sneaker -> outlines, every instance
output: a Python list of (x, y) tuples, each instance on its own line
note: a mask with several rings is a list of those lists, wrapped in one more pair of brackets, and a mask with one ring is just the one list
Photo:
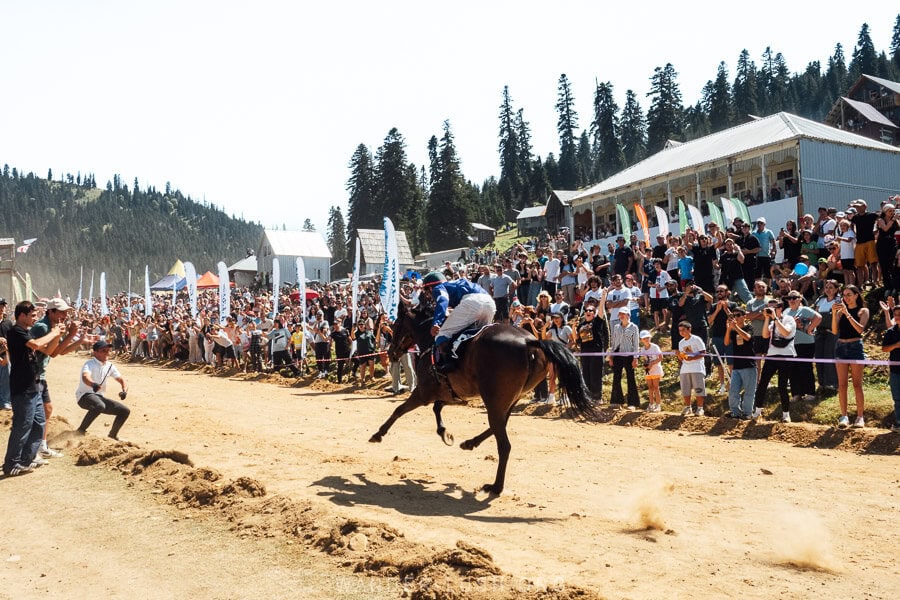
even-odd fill
[(849, 427), (849, 420), (848, 416), (845, 415), (840, 417), (838, 423), (838, 427), (842, 429), (845, 428)]
[(791, 423), (791, 417), (789, 412), (784, 412), (782, 416), (782, 422), (785, 423)]
[(30, 466), (26, 466), (16, 463), (8, 471), (4, 471), (7, 476), (10, 477), (16, 476), (33, 472), (34, 468)]
[(704, 408), (702, 407), (698, 407), (695, 412), (694, 414), (697, 416), (703, 416), (705, 415)]
[(755, 407), (751, 416), (752, 420), (762, 419), (762, 411), (761, 407)]
[(11, 403), (7, 402), (5, 402), (0, 405), (0, 410), (12, 410), (12, 408)]
[(802, 397), (802, 401), (806, 401), (808, 402), (816, 400), (816, 396), (813, 394), (807, 394)]
[(550, 405), (555, 405), (556, 401), (556, 399), (555, 394), (551, 392), (551, 393), (548, 394), (546, 403)]
[(728, 391), (724, 383), (717, 388), (716, 392), (719, 394), (724, 394)]
[(865, 424), (864, 417), (860, 416), (858, 417), (857, 417), (853, 425), (854, 428), (864, 428)]
[(45, 465), (49, 464), (49, 461), (40, 457), (41, 456), (36, 456), (33, 460), (30, 465), (32, 469), (35, 469)]
[(691, 406), (685, 406), (685, 407), (681, 413), (681, 417), (693, 416), (693, 411)]
[(639, 409), (639, 408), (631, 405), (626, 405), (625, 410), (628, 412), (632, 412)]
[(48, 447), (42, 448), (39, 452), (39, 456), (46, 458), (58, 458), (64, 456), (62, 452), (53, 449)]

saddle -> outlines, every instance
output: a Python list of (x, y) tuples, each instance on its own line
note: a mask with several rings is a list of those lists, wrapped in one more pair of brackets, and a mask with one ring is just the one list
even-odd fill
[(454, 335), (450, 341), (451, 352), (450, 354), (453, 359), (460, 360), (464, 355), (468, 347), (468, 342), (478, 335), (481, 331), (495, 324), (491, 323), (480, 327), (474, 326), (468, 328)]

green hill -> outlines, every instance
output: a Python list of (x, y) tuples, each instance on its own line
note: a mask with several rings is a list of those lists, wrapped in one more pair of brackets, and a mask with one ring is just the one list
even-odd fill
[(38, 238), (26, 254), (16, 253), (15, 269), (23, 275), (29, 272), (38, 295), (54, 295), (57, 289), (74, 298), (78, 290), (80, 269), (85, 271), (84, 295), (88, 293), (91, 269), (95, 271), (94, 294), (99, 293), (99, 273), (106, 272), (108, 294), (126, 289), (129, 268), (132, 272), (132, 291), (142, 292), (144, 266), (149, 264), (151, 280), (156, 280), (167, 272), (176, 259), (193, 262), (199, 272), (213, 270), (220, 259), (230, 264), (245, 256), (247, 248), (255, 248), (262, 233), (262, 226), (231, 217), (215, 206), (197, 203), (177, 190), (131, 189), (115, 177), (104, 190), (96, 188), (92, 176), (62, 181), (48, 181), (4, 165), (0, 178), (0, 237), (13, 237), (18, 245), (27, 238)]

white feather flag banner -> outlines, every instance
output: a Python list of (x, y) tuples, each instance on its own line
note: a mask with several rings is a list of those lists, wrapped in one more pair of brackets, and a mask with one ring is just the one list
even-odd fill
[(697, 206), (691, 205), (688, 208), (693, 229), (699, 233), (703, 234), (704, 230), (704, 222), (701, 210)]
[(197, 275), (195, 266), (190, 262), (185, 262), (184, 265), (186, 284), (188, 290), (191, 315), (192, 319), (196, 319), (198, 314), (197, 303)]
[(399, 285), (400, 277), (397, 239), (393, 224), (389, 218), (384, 217), (385, 240), (385, 259), (379, 293), (383, 308), (391, 321), (396, 320), (399, 303)]
[(272, 279), (273, 297), (272, 306), (273, 318), (277, 318), (279, 307), (278, 308), (281, 280), (280, 267), (280, 263), (277, 256), (274, 256), (272, 266)]
[(666, 237), (669, 235), (669, 219), (667, 214), (664, 209), (658, 206), (654, 206), (659, 228), (659, 235)]
[(307, 343), (306, 312), (306, 284), (305, 265), (301, 257), (297, 257), (295, 264), (296, 276), (298, 288), (300, 307), (301, 324), (303, 335), (303, 342), (300, 348), (301, 363), (305, 359)]
[(100, 312), (102, 316), (106, 316), (109, 314), (109, 310), (107, 302), (107, 290), (106, 273), (101, 271), (100, 278), (100, 288), (99, 292), (100, 304)]
[(146, 317), (152, 316), (152, 299), (150, 286), (149, 271), (149, 266), (145, 264), (145, 284), (144, 313)]
[(217, 266), (219, 281), (219, 323), (223, 326), (226, 322), (226, 318), (230, 313), (230, 300), (229, 279), (227, 265), (222, 261), (218, 261)]
[(358, 302), (359, 288), (361, 243), (359, 238), (357, 236), (355, 244), (355, 256), (353, 273), (352, 277), (351, 294), (351, 306), (353, 322), (355, 323), (359, 320), (358, 309)]
[(722, 209), (725, 217), (725, 226), (726, 228), (730, 227), (733, 223), (734, 218), (737, 216), (735, 209), (732, 203), (726, 198), (722, 197), (720, 200), (722, 205)]

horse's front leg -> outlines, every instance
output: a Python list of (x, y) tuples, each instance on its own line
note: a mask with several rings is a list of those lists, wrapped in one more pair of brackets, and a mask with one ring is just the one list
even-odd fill
[(391, 415), (381, 426), (376, 433), (371, 436), (369, 441), (374, 443), (381, 442), (383, 438), (397, 419), (414, 409), (427, 404), (428, 402), (424, 395), (420, 394), (418, 388), (412, 392), (407, 400), (396, 408)]
[(454, 441), (454, 437), (451, 433), (447, 432), (442, 420), (441, 412), (444, 405), (443, 400), (436, 400), (434, 404), (433, 409), (435, 415), (437, 427), (437, 433), (445, 444), (449, 446), (453, 445)]

